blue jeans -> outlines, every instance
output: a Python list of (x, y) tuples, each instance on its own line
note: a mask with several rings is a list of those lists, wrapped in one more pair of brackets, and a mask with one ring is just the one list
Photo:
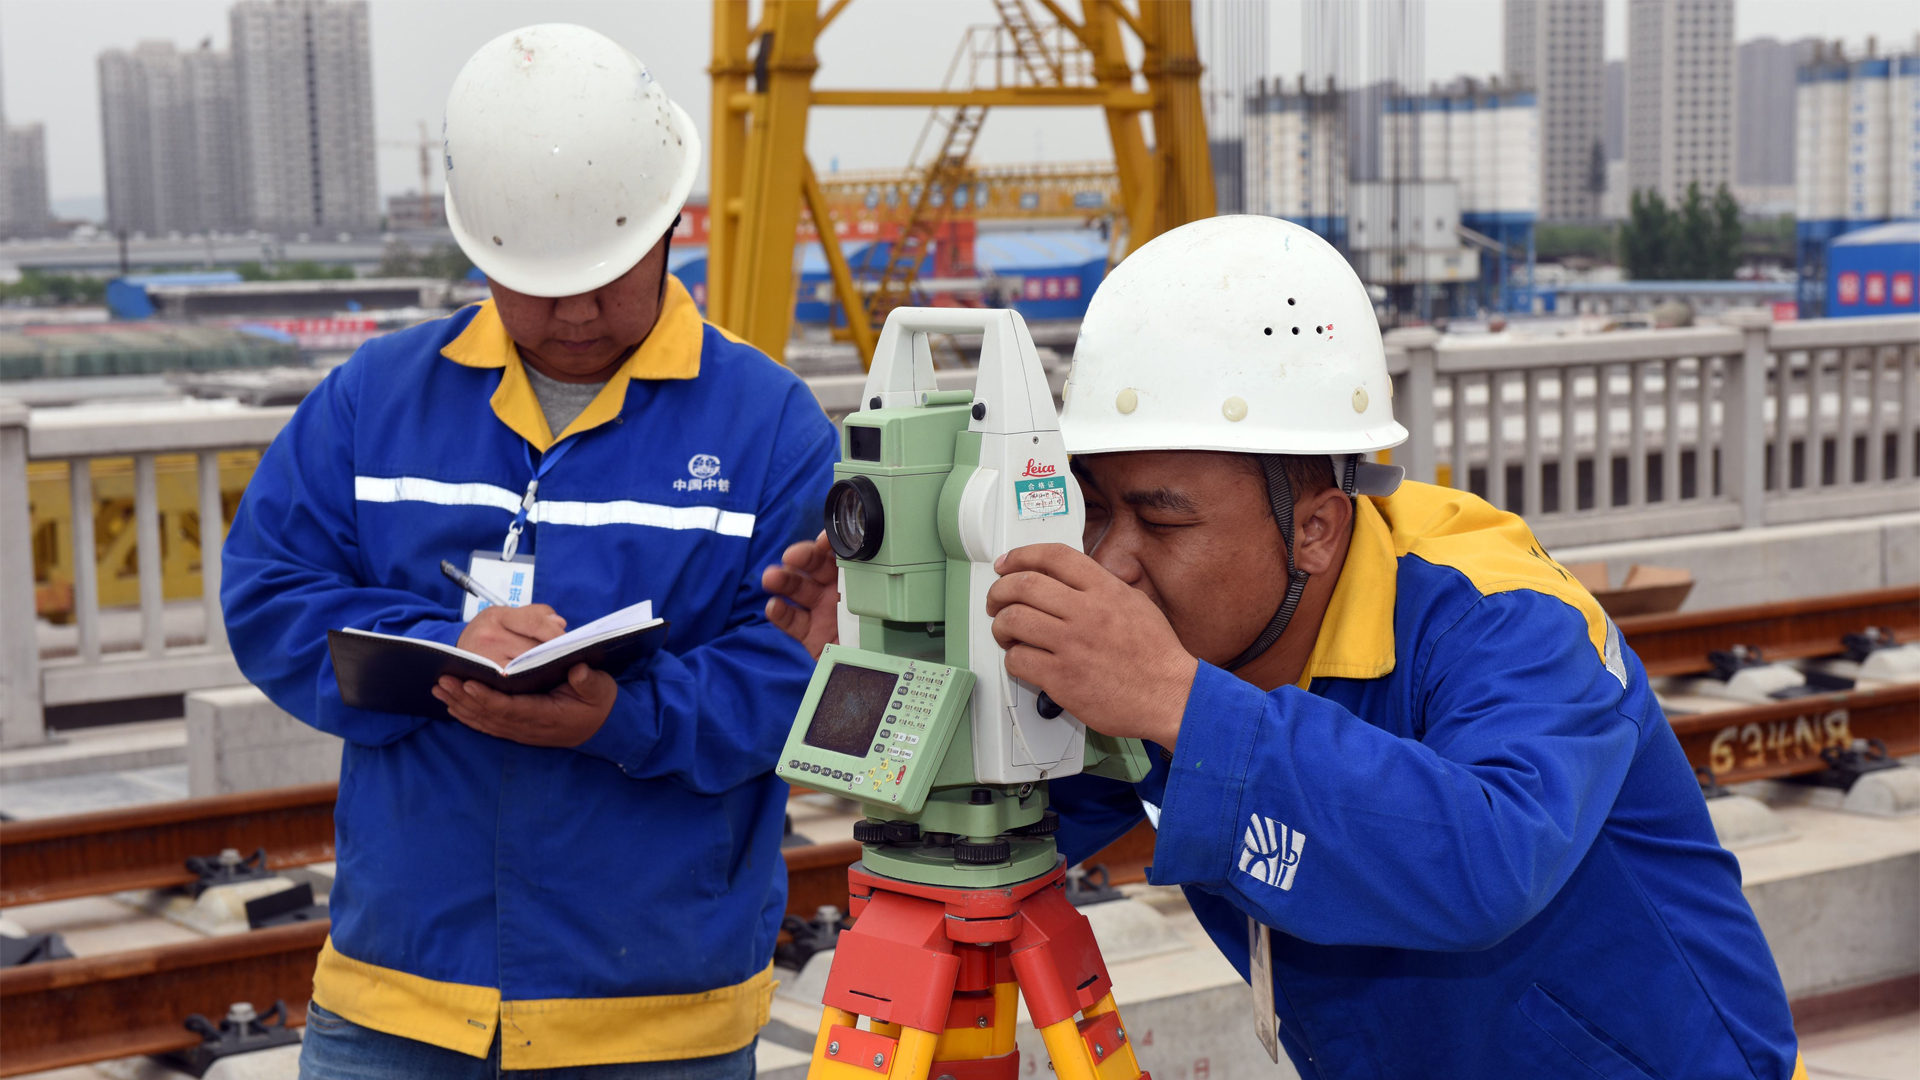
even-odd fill
[(754, 1044), (729, 1054), (680, 1060), (587, 1066), (507, 1072), (501, 1068), (498, 1034), (486, 1059), (479, 1059), (433, 1045), (364, 1028), (309, 1002), (300, 1060), (300, 1080), (413, 1080), (417, 1078), (495, 1080), (506, 1075), (518, 1080), (755, 1080)]

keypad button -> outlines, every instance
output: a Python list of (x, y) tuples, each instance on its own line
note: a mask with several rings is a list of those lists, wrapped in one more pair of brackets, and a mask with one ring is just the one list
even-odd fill
[(896, 700), (891, 703), (891, 708), (897, 710), (901, 709), (903, 704), (900, 700)]
[(798, 769), (801, 763), (796, 759), (790, 759), (788, 766), (791, 769)]

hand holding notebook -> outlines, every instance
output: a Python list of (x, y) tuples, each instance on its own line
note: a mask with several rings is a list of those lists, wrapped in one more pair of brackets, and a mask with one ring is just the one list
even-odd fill
[(355, 629), (329, 631), (329, 646), (343, 702), (353, 708), (446, 718), (446, 707), (431, 694), (442, 675), (479, 682), (507, 694), (545, 694), (566, 681), (568, 671), (579, 662), (617, 676), (660, 646), (668, 622), (653, 616), (650, 600), (619, 610), (531, 648), (503, 666), (477, 654), (437, 642)]

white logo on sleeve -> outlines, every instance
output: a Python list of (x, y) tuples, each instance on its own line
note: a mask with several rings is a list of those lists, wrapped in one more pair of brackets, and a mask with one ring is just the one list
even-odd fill
[(1239, 869), (1260, 881), (1286, 891), (1290, 890), (1305, 841), (1304, 834), (1272, 819), (1253, 814), (1245, 834), (1243, 847), (1239, 861)]

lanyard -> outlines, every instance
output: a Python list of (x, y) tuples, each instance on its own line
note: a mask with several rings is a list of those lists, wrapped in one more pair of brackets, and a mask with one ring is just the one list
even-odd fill
[(551, 447), (543, 454), (538, 466), (534, 464), (529, 444), (523, 442), (522, 447), (532, 476), (515, 517), (508, 530), (502, 549), (502, 560), (511, 562), (517, 552), (520, 537), (536, 499), (537, 490), (541, 480), (566, 454), (580, 440), (572, 438)]

